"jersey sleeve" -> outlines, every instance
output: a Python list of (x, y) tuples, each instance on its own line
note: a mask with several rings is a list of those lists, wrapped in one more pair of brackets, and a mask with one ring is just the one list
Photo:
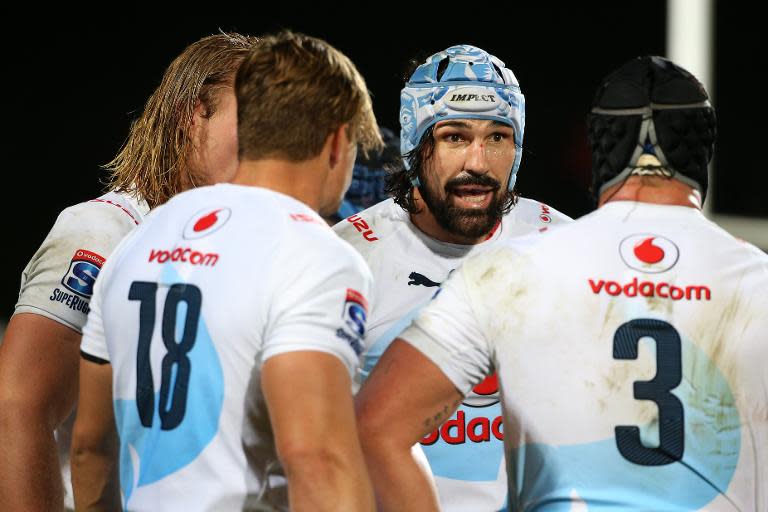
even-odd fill
[(91, 309), (84, 327), (80, 350), (83, 357), (94, 362), (102, 363), (110, 361), (106, 340), (104, 333), (102, 314), (102, 300), (104, 283), (106, 282), (108, 275), (105, 275), (95, 283), (93, 296), (91, 302)]
[(334, 238), (334, 242), (314, 251), (303, 250), (303, 255), (297, 258), (294, 253), (292, 265), (283, 265), (273, 277), (272, 296), (262, 355), (263, 361), (275, 355), (293, 351), (313, 350), (329, 353), (339, 358), (353, 375), (359, 364), (359, 357), (364, 348), (367, 315), (369, 310), (368, 300), (372, 285), (372, 278), (369, 270), (360, 256), (344, 242)]
[(424, 308), (416, 319), (399, 337), (416, 348), (439, 367), (460, 392), (466, 394), (479, 382), (493, 371), (491, 348), (473, 308), (472, 300), (467, 288), (465, 269), (459, 268), (444, 284), (440, 292), (429, 305)]
[(19, 297), (14, 313), (35, 313), (49, 318), (80, 332), (85, 324), (96, 279), (106, 258), (126, 233), (135, 227), (135, 223), (131, 218), (112, 206), (89, 202), (65, 209), (60, 215), (49, 233), (22, 273)]

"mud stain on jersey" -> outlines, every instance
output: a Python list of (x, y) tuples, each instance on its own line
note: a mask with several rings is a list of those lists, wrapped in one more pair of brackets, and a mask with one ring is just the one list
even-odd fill
[(507, 339), (511, 337), (526, 342), (520, 336), (525, 319), (533, 309), (534, 305), (530, 303), (529, 291), (536, 279), (536, 267), (525, 257), (516, 252), (508, 250), (496, 250), (487, 252), (464, 265), (469, 291), (476, 304), (482, 304), (481, 311), (497, 312), (502, 313), (482, 318), (483, 322), (487, 322), (489, 339)]
[(493, 281), (496, 275), (498, 270), (496, 265), (492, 265), (486, 269), (480, 277), (479, 281), (481, 285)]
[[(706, 316), (702, 315), (704, 321), (699, 323), (693, 333), (692, 341), (701, 351), (693, 351), (688, 371), (683, 374), (690, 375), (693, 382), (706, 383), (713, 383), (717, 381), (712, 372), (719, 371), (725, 378), (727, 382), (735, 382), (739, 380), (736, 375), (739, 367), (739, 354), (740, 336), (745, 328), (753, 319), (755, 312), (749, 304), (744, 304), (738, 291), (742, 288), (741, 284), (744, 274), (738, 276), (733, 291), (725, 301), (720, 300), (717, 293)], [(707, 388), (698, 390), (706, 395), (713, 391)], [(735, 332), (735, 326), (743, 326), (739, 332)]]

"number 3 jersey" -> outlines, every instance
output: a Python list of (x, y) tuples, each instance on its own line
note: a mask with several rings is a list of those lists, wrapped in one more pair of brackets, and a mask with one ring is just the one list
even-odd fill
[(338, 357), (353, 376), (362, 350), (371, 274), (361, 257), (336, 235), (313, 210), (291, 197), (261, 188), (222, 184), (184, 192), (150, 214), (138, 230), (118, 247), (99, 278), (82, 344), (83, 357), (112, 364), (114, 411), (120, 439), (120, 480), (127, 510), (287, 510), (286, 482), (275, 452), (269, 417), (260, 387), (260, 369), (266, 358), (292, 351), (321, 351)]
[[(360, 252), (370, 266), (375, 279), (374, 305), (368, 322), (371, 347), (366, 351), (361, 379), (366, 377), (387, 347), (439, 290), (439, 286), (467, 256), (483, 247), (526, 234), (547, 231), (549, 227), (571, 221), (568, 217), (539, 202), (521, 197), (516, 205), (484, 243), (470, 246), (442, 242), (427, 236), (414, 226), (406, 212), (391, 199), (382, 202), (337, 224), (333, 229)], [(503, 455), (501, 411), (495, 378), (491, 377), (478, 385), (460, 408), (443, 426), (426, 437), (421, 444), (432, 470), (438, 490), (441, 508), (446, 512), (495, 511), (504, 505), (507, 494)]]
[(574, 223), (535, 240), (528, 237), (509, 242), (469, 259), (402, 337), (429, 357), (462, 392), (467, 392), (495, 368), (501, 389), (511, 510), (648, 511), (747, 511), (768, 510), (768, 292), (768, 256), (748, 244), (734, 239), (693, 208), (614, 201)]

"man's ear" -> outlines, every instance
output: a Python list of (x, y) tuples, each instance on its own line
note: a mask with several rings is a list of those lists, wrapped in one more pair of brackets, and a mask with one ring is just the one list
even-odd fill
[(343, 159), (350, 143), (348, 135), (348, 128), (349, 124), (345, 123), (338, 127), (335, 131), (330, 134), (330, 146), (329, 163), (331, 168), (334, 168), (338, 165), (339, 161)]
[(202, 135), (202, 131), (209, 117), (208, 110), (206, 106), (200, 99), (196, 99), (193, 107), (192, 118), (190, 123), (188, 137), (194, 144), (196, 147)]

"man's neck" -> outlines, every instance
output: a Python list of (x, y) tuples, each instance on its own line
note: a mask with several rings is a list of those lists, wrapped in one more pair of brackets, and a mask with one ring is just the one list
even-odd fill
[(655, 176), (631, 176), (624, 182), (608, 188), (600, 196), (598, 206), (615, 201), (630, 201), (657, 204), (683, 206), (701, 209), (701, 196), (699, 191), (675, 179)]
[(263, 187), (290, 196), (302, 202), (317, 212), (320, 205), (320, 194), (317, 192), (323, 188), (327, 174), (322, 172), (322, 166), (314, 159), (298, 162), (293, 162), (281, 159), (267, 158), (258, 160), (244, 160), (240, 162), (236, 175), (232, 183), (241, 185)]
[(473, 238), (465, 237), (449, 232), (439, 225), (434, 217), (428, 210), (424, 209), (419, 214), (411, 214), (410, 218), (413, 224), (421, 231), (430, 237), (439, 241), (448, 243), (464, 245), (475, 245), (481, 243), (487, 239), (488, 233), (478, 238)]

